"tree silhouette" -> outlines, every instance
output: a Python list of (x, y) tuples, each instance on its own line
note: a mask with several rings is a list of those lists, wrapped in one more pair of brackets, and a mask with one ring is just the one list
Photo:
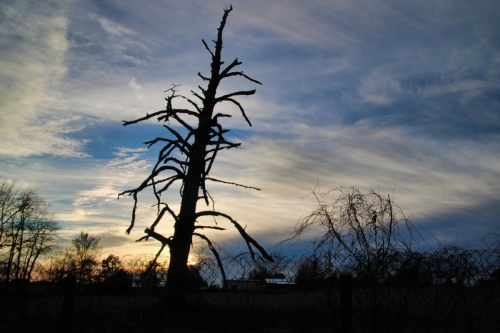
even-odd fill
[(53, 220), (48, 210), (49, 206), (45, 199), (38, 194), (36, 189), (24, 189), (15, 183), (2, 180), (0, 184), (0, 280), (4, 280), (4, 291), (7, 291), (9, 281), (14, 280), (26, 282), (30, 281), (36, 264), (42, 257), (51, 253), (57, 248), (56, 243), (58, 239), (56, 232), (60, 229), (59, 224)]
[(68, 274), (75, 275), (78, 283), (89, 283), (93, 281), (99, 262), (99, 258), (101, 254), (101, 248), (97, 245), (101, 239), (87, 233), (81, 232), (79, 236), (71, 240), (71, 246), (66, 250), (62, 259), (63, 260), (62, 264), (64, 272)]
[[(315, 241), (315, 249), (326, 248), (342, 252), (349, 258), (346, 262), (360, 279), (367, 278), (374, 281), (388, 277), (395, 254), (400, 254), (410, 250), (421, 238), (421, 234), (389, 195), (385, 196), (378, 194), (372, 189), (359, 189), (355, 187), (341, 187), (325, 192), (311, 190), (311, 195), (317, 203), (316, 207), (311, 213), (304, 216), (296, 226), (294, 234), (289, 240), (297, 239), (307, 230), (315, 226), (322, 228), (322, 234)], [(339, 193), (338, 198), (331, 202), (330, 194)]]
[(120, 271), (124, 268), (123, 264), (119, 257), (113, 254), (111, 254), (106, 258), (101, 261), (101, 279), (105, 280), (106, 279), (112, 276)]
[[(149, 147), (158, 144), (162, 144), (157, 161), (150, 174), (137, 188), (125, 191), (119, 194), (132, 196), (134, 200), (131, 223), (126, 232), (129, 234), (134, 225), (139, 192), (151, 188), (157, 200), (157, 216), (151, 226), (145, 230), (146, 235), (137, 241), (147, 240), (150, 236), (162, 243), (158, 256), (167, 245), (170, 251), (170, 258), (165, 301), (168, 306), (181, 304), (185, 293), (186, 285), (187, 264), (193, 235), (206, 241), (216, 257), (217, 253), (208, 237), (199, 231), (206, 229), (226, 230), (216, 225), (199, 225), (197, 220), (202, 217), (221, 217), (233, 224), (245, 241), (253, 258), (254, 256), (253, 246), (267, 259), (272, 261), (272, 257), (254, 240), (238, 222), (229, 215), (216, 211), (214, 207), (210, 210), (198, 211), (197, 204), (200, 199), (208, 206), (214, 202), (207, 189), (207, 182), (217, 182), (260, 190), (255, 188), (213, 178), (209, 176), (218, 153), (224, 150), (240, 147), (240, 143), (231, 142), (224, 135), (230, 130), (223, 128), (219, 120), (232, 115), (215, 112), (215, 107), (220, 103), (229, 102), (237, 106), (247, 123), (252, 126), (242, 106), (234, 97), (254, 95), (255, 90), (238, 91), (217, 97), (217, 90), (222, 79), (234, 77), (242, 77), (254, 83), (262, 84), (240, 71), (233, 70), (242, 63), (237, 59), (222, 69), (221, 57), (223, 41), (222, 36), (228, 15), (232, 10), (232, 6), (225, 9), (218, 31), (214, 53), (203, 39), (202, 41), (211, 56), (211, 76), (207, 77), (198, 72), (198, 76), (208, 84), (206, 88), (198, 86), (202, 94), (191, 91), (197, 101), (177, 93), (177, 84), (168, 89), (167, 104), (165, 110), (158, 111), (132, 121), (124, 121), (123, 125), (126, 126), (154, 118), (163, 123), (169, 137), (160, 137), (144, 143)], [(161, 200), (162, 193), (166, 191), (178, 180), (182, 183), (180, 192), (181, 200), (180, 210), (176, 212), (165, 202)], [(174, 236), (166, 237), (156, 232), (155, 228), (167, 212), (174, 219)], [(174, 107), (173, 102), (180, 99), (186, 101), (192, 109)], [(170, 121), (177, 123), (180, 129), (174, 128)], [(196, 126), (185, 118), (195, 119)]]

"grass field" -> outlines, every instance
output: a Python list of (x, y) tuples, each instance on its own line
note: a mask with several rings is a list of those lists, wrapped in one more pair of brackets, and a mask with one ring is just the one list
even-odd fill
[[(267, 291), (202, 291), (190, 294), (186, 307), (182, 313), (168, 315), (159, 305), (161, 290), (145, 293), (138, 291), (127, 296), (87, 295), (75, 295), (72, 317), (72, 332), (341, 332), (340, 292), (336, 289), (311, 291), (293, 290)], [(500, 287), (486, 288), (461, 288), (431, 287), (411, 290), (384, 288), (377, 289), (377, 305), (373, 304), (374, 290), (353, 289), (352, 306), (352, 332), (500, 332)], [(63, 326), (63, 297), (59, 295), (23, 294), (0, 297), (0, 332), (58, 332)]]

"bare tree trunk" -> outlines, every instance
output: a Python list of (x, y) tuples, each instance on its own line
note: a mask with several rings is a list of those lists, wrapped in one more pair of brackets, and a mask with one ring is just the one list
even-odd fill
[[(159, 142), (166, 143), (158, 156), (158, 161), (150, 175), (138, 188), (122, 192), (118, 195), (133, 195), (135, 203), (132, 212), (132, 221), (126, 232), (130, 232), (134, 225), (138, 193), (151, 186), (157, 199), (158, 212), (157, 217), (151, 226), (144, 231), (147, 235), (137, 241), (146, 240), (150, 237), (162, 242), (162, 246), (157, 255), (168, 245), (170, 252), (170, 259), (165, 296), (162, 303), (168, 308), (178, 310), (182, 309), (186, 294), (186, 286), (187, 264), (193, 236), (196, 236), (208, 242), (211, 249), (217, 257), (216, 251), (206, 236), (194, 231), (199, 229), (226, 230), (218, 225), (197, 225), (197, 218), (204, 216), (223, 217), (234, 225), (244, 239), (253, 258), (252, 245), (257, 248), (266, 259), (272, 261), (272, 257), (230, 216), (214, 210), (197, 212), (197, 204), (200, 199), (208, 206), (212, 199), (206, 188), (206, 181), (214, 181), (249, 188), (250, 187), (209, 177), (210, 170), (219, 151), (240, 147), (239, 143), (230, 142), (224, 135), (228, 131), (219, 123), (219, 119), (230, 117), (228, 114), (214, 113), (215, 106), (219, 103), (228, 102), (237, 106), (247, 123), (252, 126), (241, 104), (233, 98), (240, 96), (249, 96), (254, 94), (256, 90), (239, 91), (216, 97), (217, 89), (222, 79), (233, 77), (242, 77), (254, 83), (262, 84), (240, 71), (234, 71), (235, 67), (242, 63), (236, 59), (221, 71), (222, 35), (228, 14), (233, 10), (231, 6), (225, 10), (218, 30), (214, 53), (203, 39), (202, 42), (211, 56), (211, 74), (208, 78), (198, 73), (199, 78), (208, 83), (206, 90), (200, 86), (201, 94), (191, 91), (194, 96), (203, 102), (202, 107), (187, 97), (175, 94), (177, 85), (168, 90), (171, 94), (167, 99), (167, 108), (132, 121), (124, 121), (125, 126), (156, 117), (160, 121), (166, 122), (174, 119), (187, 130), (187, 135), (183, 136), (169, 125), (163, 125), (169, 132), (170, 137), (158, 138), (145, 143), (150, 147)], [(182, 180), (180, 210), (178, 214), (171, 209), (167, 203), (161, 201), (161, 194), (169, 188), (172, 183)], [(155, 228), (166, 212), (175, 220), (173, 236), (168, 238), (155, 232)], [(195, 110), (173, 108), (172, 101), (176, 98), (181, 98), (187, 101)], [(197, 129), (184, 121), (180, 116), (196, 117)], [(187, 158), (182, 162), (174, 151)]]
[[(186, 286), (185, 282), (187, 273), (187, 265), (193, 234), (195, 229), (196, 213), (197, 203), (200, 197), (199, 192), (205, 168), (205, 155), (207, 144), (209, 140), (208, 136), (211, 126), (210, 122), (211, 120), (214, 106), (212, 102), (215, 98), (217, 86), (211, 87), (210, 84), (205, 97), (204, 106), (202, 114), (199, 119), (199, 125), (192, 148), (183, 190), (181, 203), (181, 207), (177, 222), (174, 226), (174, 233), (170, 249), (170, 260), (164, 304), (168, 307), (172, 309), (180, 310), (184, 304), (186, 293)], [(215, 69), (218, 76), (219, 69)], [(215, 81), (213, 77), (211, 81)]]

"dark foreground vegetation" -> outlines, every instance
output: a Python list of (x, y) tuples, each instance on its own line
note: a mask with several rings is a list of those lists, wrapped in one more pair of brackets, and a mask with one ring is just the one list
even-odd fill
[[(165, 290), (170, 258), (158, 255), (117, 256), (110, 254), (102, 260), (99, 238), (82, 232), (65, 249), (57, 248), (57, 227), (50, 218), (43, 200), (32, 190), (23, 191), (11, 183), (4, 183), (0, 188), (2, 203), (0, 258), (0, 332), (306, 332), (497, 332), (500, 325), (500, 236), (498, 232), (486, 235), (480, 248), (468, 248), (440, 243), (435, 239), (432, 247), (422, 235), (422, 229), (412, 224), (389, 196), (382, 196), (369, 189), (343, 188), (323, 193), (310, 191), (318, 207), (300, 220), (290, 240), (296, 239), (313, 226), (320, 229), (319, 237), (311, 241), (309, 254), (295, 258), (273, 252), (272, 260), (249, 253), (228, 253), (213, 243), (192, 258), (196, 264), (188, 266), (183, 283), (188, 295), (180, 308), (165, 306)], [(333, 200), (328, 197), (332, 192), (340, 195)]]
[(328, 250), (301, 257), (288, 257), (275, 253), (273, 264), (262, 258), (254, 262), (248, 254), (226, 254), (220, 258), (226, 268), (226, 288), (214, 257), (200, 255), (196, 266), (191, 266), (189, 279), (190, 291), (188, 300), (181, 312), (167, 313), (161, 304), (166, 271), (158, 269), (146, 284), (141, 276), (131, 271), (121, 271), (114, 280), (95, 279), (87, 283), (69, 283), (67, 277), (58, 281), (34, 281), (28, 284), (17, 281), (10, 281), (9, 292), (2, 295), (0, 310), (0, 330), (4, 332), (52, 332), (56, 331), (75, 332), (342, 332), (346, 331), (357, 332), (498, 332), (500, 317), (499, 248), (495, 247), (484, 249), (468, 249), (456, 247), (443, 247), (434, 251), (409, 253), (394, 260), (386, 278), (375, 279), (352, 267), (349, 258)]

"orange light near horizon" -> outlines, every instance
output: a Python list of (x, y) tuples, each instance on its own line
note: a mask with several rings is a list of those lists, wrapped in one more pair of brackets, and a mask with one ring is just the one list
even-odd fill
[(187, 265), (189, 266), (193, 266), (199, 263), (198, 262), (198, 261), (196, 257), (191, 255), (191, 253), (188, 258), (188, 260)]

